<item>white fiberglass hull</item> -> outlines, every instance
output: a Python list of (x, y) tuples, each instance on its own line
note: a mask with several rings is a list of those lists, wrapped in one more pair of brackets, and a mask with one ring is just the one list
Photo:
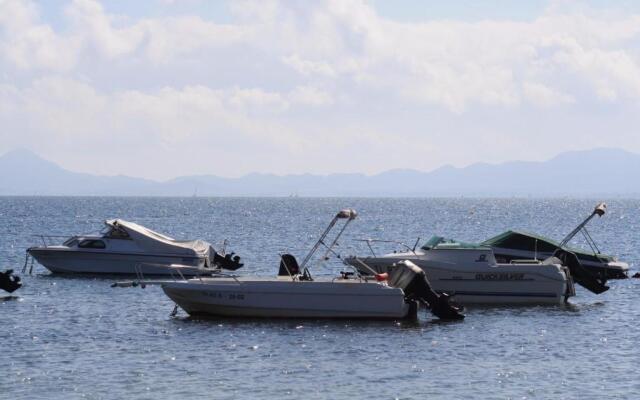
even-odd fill
[[(625, 262), (615, 261), (601, 261), (592, 256), (588, 257), (578, 253), (576, 253), (583, 267), (595, 275), (604, 279), (623, 279), (628, 278), (629, 265)], [(501, 258), (505, 260), (517, 259), (521, 260), (536, 259), (544, 259), (553, 255), (547, 252), (539, 252), (504, 248), (496, 247), (492, 247), (497, 258)]]
[[(498, 264), (489, 265), (477, 262), (473, 263), (448, 263), (422, 259), (404, 254), (397, 258), (388, 256), (361, 258), (363, 262), (378, 272), (386, 272), (394, 263), (407, 259), (411, 261), (424, 270), (434, 290), (441, 293), (445, 292), (453, 296), (456, 303), (464, 304), (559, 304), (565, 301), (566, 297), (573, 295), (573, 284), (571, 279), (562, 267), (555, 265), (532, 264), (528, 265)], [(351, 259), (346, 260), (364, 272), (370, 272), (360, 266)]]
[(267, 279), (262, 280), (254, 278), (237, 280), (230, 278), (212, 278), (168, 283), (162, 285), (164, 291), (171, 299), (189, 314), (232, 317), (285, 318), (308, 318), (393, 319), (406, 318), (410, 313), (411, 306), (404, 301), (404, 295), (401, 289), (393, 288), (376, 283), (365, 283), (358, 281), (298, 281)]
[(134, 253), (114, 253), (100, 250), (84, 251), (50, 248), (32, 248), (28, 250), (29, 254), (35, 258), (38, 262), (53, 273), (60, 274), (113, 274), (130, 275), (140, 273), (147, 275), (175, 275), (177, 270), (169, 265), (174, 264), (181, 265), (180, 270), (182, 274), (191, 276), (206, 273), (211, 270), (204, 268), (204, 258)]

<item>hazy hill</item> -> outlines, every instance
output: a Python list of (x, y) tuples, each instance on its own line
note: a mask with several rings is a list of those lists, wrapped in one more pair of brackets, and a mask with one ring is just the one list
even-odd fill
[(22, 149), (9, 152), (0, 157), (0, 194), (7, 195), (99, 195), (109, 194), (136, 195), (153, 194), (155, 190), (160, 190), (163, 184), (145, 179), (122, 176), (97, 176), (89, 174), (74, 172), (61, 168), (56, 164), (42, 158), (27, 150)]
[(288, 196), (293, 194), (303, 196), (537, 196), (640, 195), (640, 155), (617, 149), (595, 149), (587, 151), (563, 153), (545, 162), (526, 162), (516, 161), (497, 164), (478, 163), (462, 168), (445, 166), (430, 172), (410, 170), (392, 170), (371, 176), (360, 174), (333, 174), (325, 176), (307, 174), (282, 176), (255, 173), (232, 179), (209, 175), (185, 176), (162, 182), (124, 176), (98, 176), (66, 170), (26, 150), (15, 150), (0, 156), (0, 195), (134, 195), (192, 196), (195, 192), (200, 196)]

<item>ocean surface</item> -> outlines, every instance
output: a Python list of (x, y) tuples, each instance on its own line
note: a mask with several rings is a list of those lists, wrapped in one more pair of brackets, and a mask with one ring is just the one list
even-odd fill
[[(533, 399), (640, 398), (640, 279), (610, 281), (611, 290), (598, 296), (580, 289), (567, 306), (469, 307), (463, 322), (442, 323), (421, 310), (419, 322), (350, 322), (346, 321), (191, 319), (182, 311), (172, 318), (173, 305), (158, 287), (136, 288), (110, 288), (114, 278), (57, 277), (38, 265), (32, 276), (23, 276), (24, 286), (12, 297), (0, 292), (0, 399), (176, 399), (197, 398), (226, 399), (423, 399), (432, 398)], [(0, 198), (0, 269), (13, 268), (20, 273), (27, 248), (40, 242), (35, 234), (64, 235), (97, 232), (104, 219), (118, 217), (136, 222), (179, 239), (201, 238), (216, 243), (228, 238), (228, 248), (244, 258), (243, 274), (276, 275), (280, 253), (289, 251), (301, 258), (338, 210), (352, 206), (360, 214), (340, 242), (339, 251), (343, 255), (367, 253), (366, 245), (356, 239), (373, 238), (401, 240), (412, 246), (419, 236), (421, 242), (436, 234), (467, 241), (480, 241), (508, 229), (524, 229), (560, 239), (589, 214), (599, 199), (490, 199), (208, 198)], [(609, 200), (609, 214), (590, 223), (590, 232), (602, 250), (630, 263), (634, 273), (640, 260), (640, 200)], [(313, 266), (314, 274), (334, 274), (342, 269), (339, 261)]]

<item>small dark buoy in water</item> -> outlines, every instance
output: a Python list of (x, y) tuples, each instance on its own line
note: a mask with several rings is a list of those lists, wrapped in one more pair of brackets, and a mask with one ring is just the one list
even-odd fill
[(632, 274), (632, 278), (640, 278), (640, 272), (636, 272), (633, 276)]
[(13, 275), (13, 270), (10, 269), (4, 272), (0, 272), (0, 288), (10, 293), (11, 293), (18, 289), (22, 286), (20, 277)]

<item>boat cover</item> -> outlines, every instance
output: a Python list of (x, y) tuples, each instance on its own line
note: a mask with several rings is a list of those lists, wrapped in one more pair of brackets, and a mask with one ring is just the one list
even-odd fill
[[(537, 250), (540, 253), (553, 253), (556, 249), (560, 248), (560, 244), (553, 240), (536, 234), (520, 231), (510, 230), (486, 240), (480, 244), (485, 246), (526, 251), (533, 251)], [(606, 262), (613, 261), (613, 257), (605, 254), (599, 254), (595, 255), (578, 249), (570, 248), (565, 246), (566, 249), (576, 254), (579, 258), (593, 261)]]
[(201, 240), (189, 240), (183, 241), (174, 239), (132, 222), (127, 221), (120, 219), (106, 220), (105, 223), (111, 229), (107, 236), (111, 235), (122, 237), (128, 237), (136, 242), (142, 248), (147, 251), (155, 253), (163, 253), (176, 254), (188, 256), (202, 256), (207, 257), (215, 251), (208, 242)]

